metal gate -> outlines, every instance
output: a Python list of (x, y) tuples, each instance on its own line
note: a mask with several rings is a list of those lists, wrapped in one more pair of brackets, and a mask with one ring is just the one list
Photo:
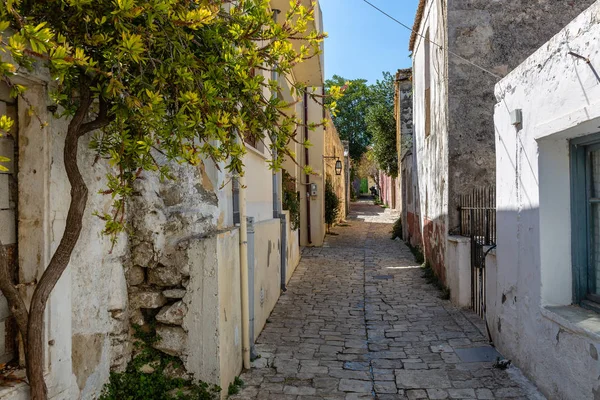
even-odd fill
[(474, 190), (469, 194), (460, 196), (459, 202), (460, 224), (460, 234), (470, 238), (471, 242), (471, 307), (482, 319), (485, 315), (485, 297), (486, 293), (485, 282), (485, 261), (487, 249), (495, 247), (496, 243), (496, 197), (494, 188), (480, 188)]

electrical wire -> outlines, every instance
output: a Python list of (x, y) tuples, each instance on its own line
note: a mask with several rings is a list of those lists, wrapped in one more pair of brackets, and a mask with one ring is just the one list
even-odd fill
[(489, 74), (498, 79), (502, 79), (502, 77), (475, 63), (447, 49), (435, 42), (427, 38), (412, 28), (398, 20), (383, 10), (373, 4), (367, 0), (362, 0), (367, 4), (389, 18), (403, 27), (409, 30), (425, 40), (441, 49), (446, 51), (450, 54), (467, 63)]

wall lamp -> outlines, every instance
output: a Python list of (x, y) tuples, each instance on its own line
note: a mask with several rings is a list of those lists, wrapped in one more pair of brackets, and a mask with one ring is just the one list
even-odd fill
[(341, 175), (342, 171), (342, 163), (338, 156), (333, 155), (335, 156), (323, 156), (324, 159), (336, 159), (335, 168), (335, 172), (337, 176)]

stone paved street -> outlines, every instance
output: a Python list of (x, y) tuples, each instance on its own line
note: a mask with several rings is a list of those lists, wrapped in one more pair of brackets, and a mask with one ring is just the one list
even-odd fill
[(440, 298), (440, 292), (422, 279), (422, 272), (408, 248), (400, 241), (390, 241), (391, 225), (396, 217), (367, 202), (355, 203), (347, 225), (334, 228), (338, 236), (328, 236), (324, 248), (307, 248), (286, 292), (281, 297), (255, 347), (261, 357), (254, 362), (254, 368), (242, 374), (245, 386), (233, 399), (502, 399), (544, 399), (514, 366), (505, 371), (491, 367), (493, 362), (467, 362), (470, 348), (488, 345), (482, 321), (472, 313), (459, 310)]

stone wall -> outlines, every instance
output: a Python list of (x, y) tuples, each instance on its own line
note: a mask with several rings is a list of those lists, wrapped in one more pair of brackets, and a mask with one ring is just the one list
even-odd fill
[[(330, 177), (335, 191), (340, 201), (340, 206), (338, 216), (338, 222), (345, 219), (347, 207), (346, 204), (346, 188), (345, 175), (346, 171), (342, 170), (341, 175), (336, 175), (335, 166), (337, 158), (324, 158), (324, 172), (326, 177)], [(325, 140), (324, 155), (329, 157), (336, 155), (342, 163), (344, 169), (344, 147), (332, 120), (328, 118), (329, 123), (325, 130)]]
[[(448, 0), (448, 46), (449, 50), (487, 69), (497, 75), (504, 76), (558, 32), (576, 16), (596, 0), (518, 0), (500, 1), (478, 0)], [(450, 233), (455, 232), (458, 227), (457, 203), (459, 195), (464, 194), (477, 187), (493, 186), (495, 182), (495, 153), (493, 120), (494, 88), (497, 78), (451, 55), (448, 61), (448, 102), (449, 200), (448, 208)]]

